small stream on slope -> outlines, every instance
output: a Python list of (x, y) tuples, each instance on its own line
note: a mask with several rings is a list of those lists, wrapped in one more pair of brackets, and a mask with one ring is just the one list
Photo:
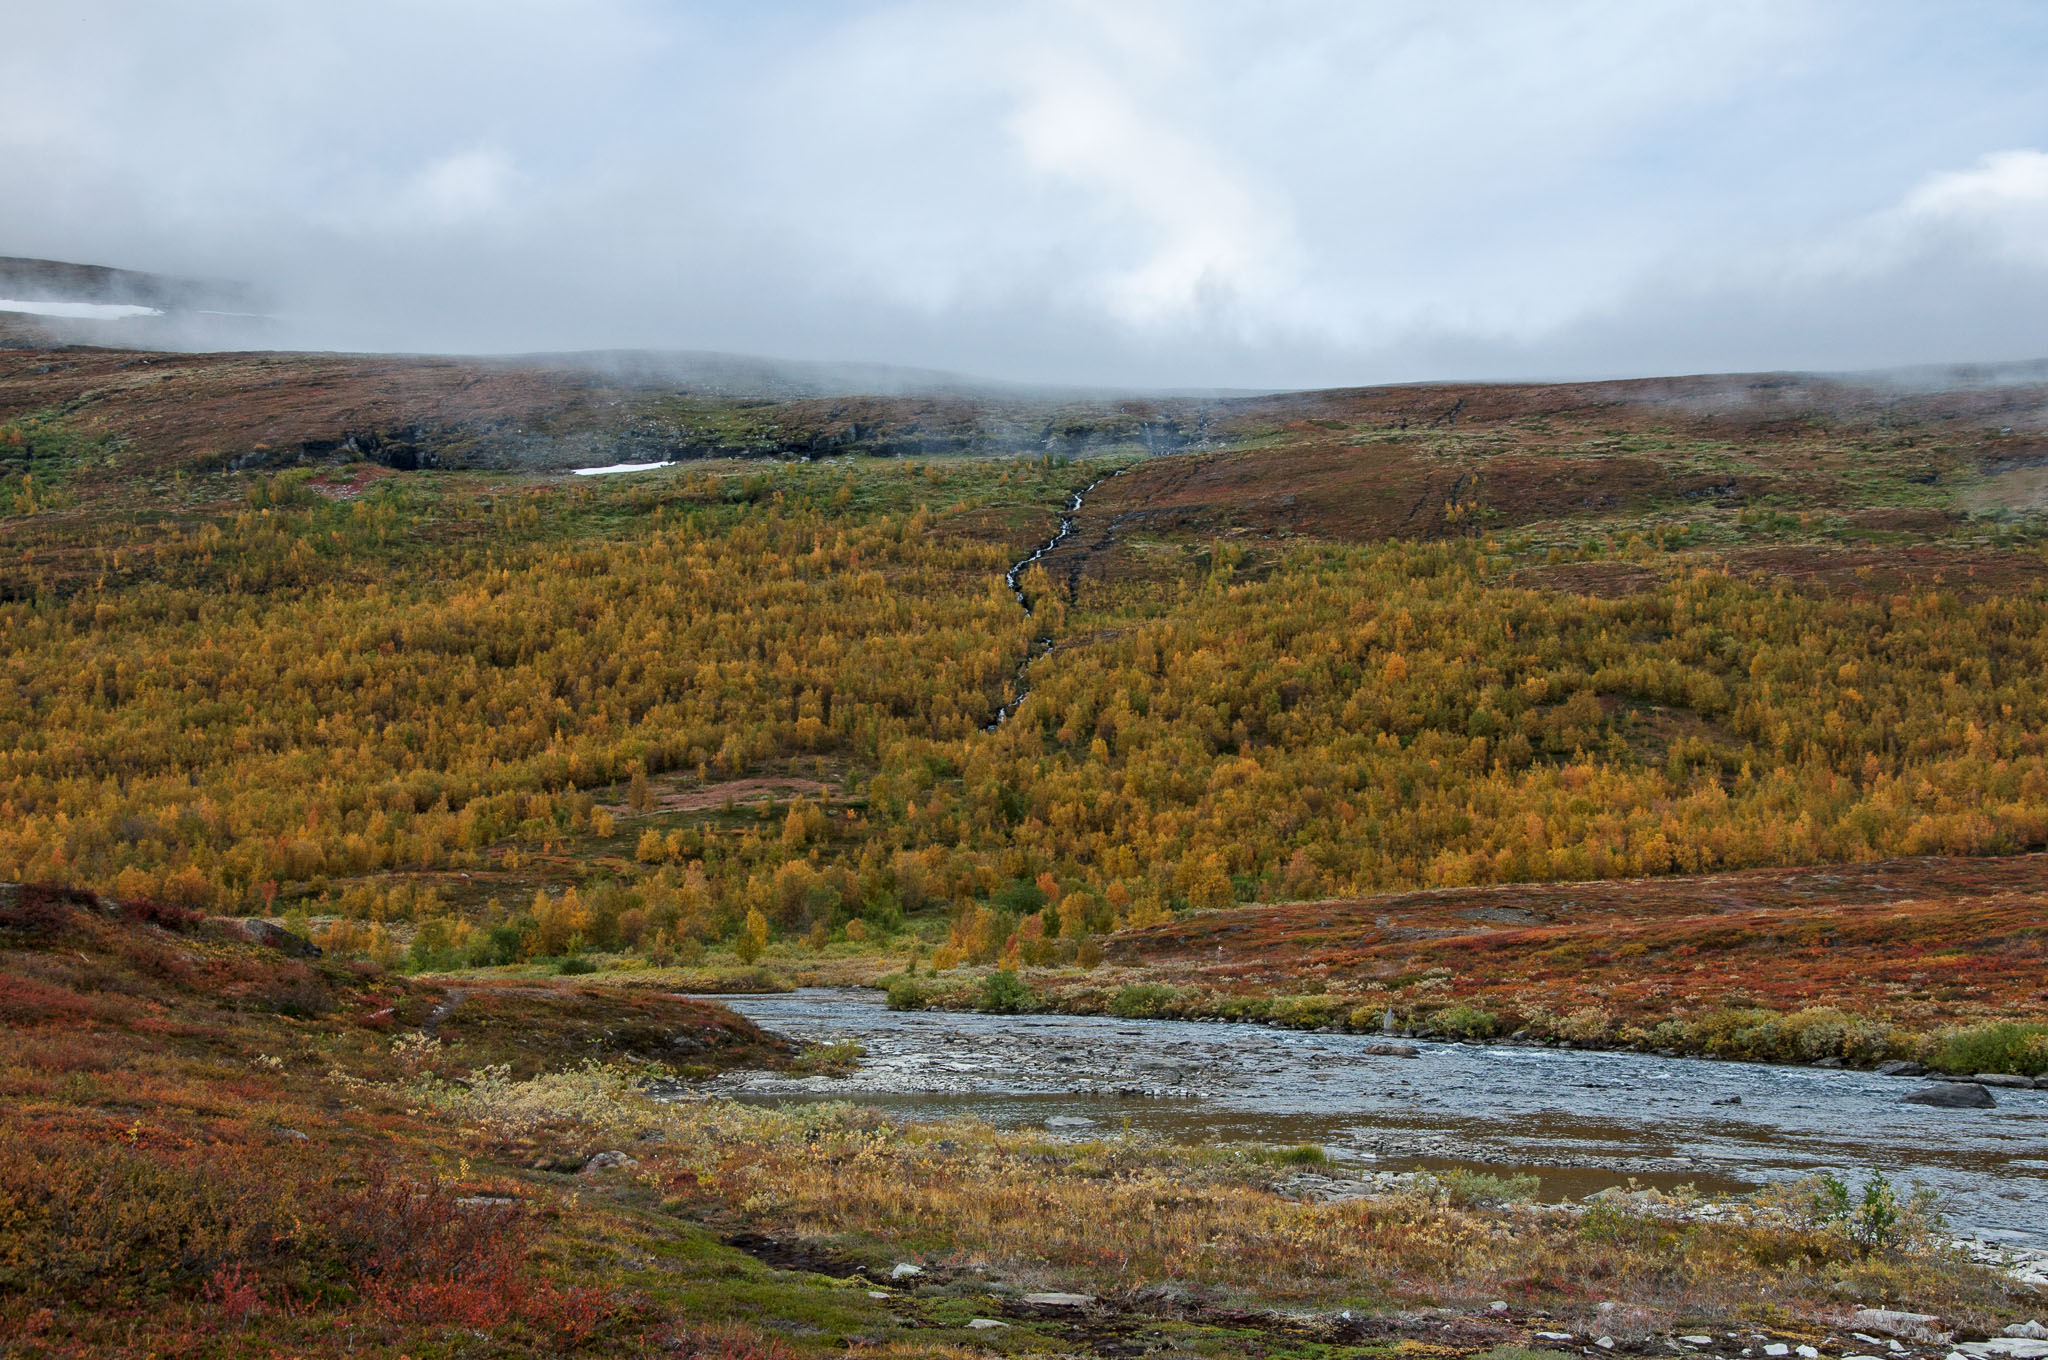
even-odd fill
[(1122, 1020), (1108, 1017), (888, 1011), (875, 991), (808, 989), (791, 994), (715, 998), (763, 1026), (798, 1040), (859, 1039), (868, 1055), (850, 1078), (794, 1078), (763, 1072), (731, 1073), (708, 1091), (749, 1101), (854, 1100), (910, 1119), (968, 1115), (1005, 1127), (1044, 1126), (1083, 1134), (1129, 1127), (1189, 1142), (1232, 1141), (1322, 1145), (1333, 1159), (1383, 1170), (1461, 1166), (1540, 1174), (1545, 1198), (1577, 1197), (1629, 1180), (1664, 1188), (1691, 1182), (1704, 1192), (1731, 1192), (1830, 1168), (1855, 1184), (1874, 1167), (1903, 1185), (1918, 1180), (1938, 1191), (1955, 1229), (1995, 1243), (2048, 1248), (2048, 1091), (1997, 1090), (1995, 1110), (1938, 1109), (1898, 1103), (1922, 1082), (1860, 1072), (1597, 1052), (1419, 1042), (1417, 1059), (1369, 1056), (1370, 1036), (1295, 1032), (1241, 1024)]
[[(1026, 616), (1035, 615), (1034, 603), (1021, 586), (1022, 575), (1035, 563), (1043, 559), (1071, 535), (1075, 528), (1086, 497), (1105, 481), (1122, 474), (1129, 468), (1119, 468), (1073, 493), (1053, 535), (1027, 555), (1013, 563), (1005, 573), (1004, 581)], [(1049, 636), (1034, 639), (1016, 673), (1014, 699), (998, 708), (995, 717), (983, 730), (994, 731), (1012, 715), (1030, 694), (1023, 681), (1032, 661), (1050, 652), (1055, 642)]]

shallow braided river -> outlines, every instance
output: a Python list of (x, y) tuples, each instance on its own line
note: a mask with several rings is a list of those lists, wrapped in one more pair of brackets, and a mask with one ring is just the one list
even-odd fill
[(2048, 1091), (1997, 1090), (1994, 1110), (1939, 1109), (1899, 1103), (1924, 1082), (1858, 1072), (1608, 1053), (1415, 1041), (1417, 1058), (1369, 1055), (1370, 1036), (1294, 1032), (1249, 1025), (1063, 1016), (888, 1011), (873, 991), (807, 989), (789, 995), (716, 997), (763, 1026), (800, 1041), (857, 1038), (867, 1050), (858, 1072), (845, 1078), (794, 1078), (759, 1072), (730, 1074), (710, 1090), (749, 1101), (853, 1099), (911, 1119), (967, 1114), (1004, 1127), (1042, 1126), (1077, 1135), (1131, 1128), (1181, 1140), (1318, 1144), (1335, 1160), (1389, 1171), (1456, 1166), (1540, 1174), (1545, 1198), (1579, 1197), (1610, 1185), (1696, 1186), (1704, 1192), (1739, 1191), (1829, 1168), (1855, 1183), (1873, 1169), (1936, 1189), (1956, 1231), (1992, 1242), (2048, 1248)]

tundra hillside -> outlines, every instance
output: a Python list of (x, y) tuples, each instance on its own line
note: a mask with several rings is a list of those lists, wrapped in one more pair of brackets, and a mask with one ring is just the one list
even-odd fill
[[(1501, 886), (1504, 915), (1456, 932), (1468, 945), (1282, 951), (1300, 966), (1228, 981), (1225, 991), (1316, 996), (1324, 1019), (1393, 1006), (1406, 1027), (1531, 1028), (1591, 1043), (1710, 1036), (1709, 1012), (1841, 1010), (1794, 1046), (1847, 1057), (1938, 1048), (1952, 1030), (2040, 1018), (2040, 850), (2048, 839), (2048, 551), (2042, 390), (1992, 381), (1941, 392), (1782, 377), (1539, 387), (1421, 387), (1193, 401), (733, 394), (714, 383), (504, 363), (0, 350), (0, 455), (8, 459), (0, 652), (0, 876), (291, 922), (338, 952), (424, 969), (861, 960), (870, 979), (922, 950), (927, 966), (1041, 970), (1044, 998), (1155, 957), (1184, 913), (1237, 908), (1280, 939), (1366, 894), (1391, 922), (1432, 908), (1415, 890)], [(1604, 909), (1514, 885), (1961, 857), (1988, 867), (1908, 882), (1896, 910), (1725, 923)], [(1072, 531), (1008, 593), (1004, 568), (1050, 535), (1071, 494), (1120, 469), (1085, 498)], [(564, 462), (650, 452), (689, 460), (651, 473), (572, 479)], [(1654, 1006), (1579, 969), (1688, 974)], [(1999, 1065), (2048, 1069), (2036, 1027), (2000, 1030)], [(1890, 959), (1881, 987), (1838, 964), (1850, 945)], [(1780, 982), (1756, 989), (1743, 942), (1769, 942)], [(1945, 928), (1963, 897), (1986, 915), (1968, 931)]]
[[(1988, 383), (1939, 394), (1780, 377), (1551, 388), (1412, 388), (1218, 400), (838, 393), (729, 369), (0, 349), (0, 1331), (11, 1354), (60, 1356), (1103, 1355), (1534, 1357), (1567, 1332), (1630, 1354), (1845, 1348), (1853, 1301), (1935, 1313), (1964, 1342), (2039, 1314), (2039, 1295), (1962, 1257), (1924, 1201), (1821, 1179), (1733, 1203), (1650, 1193), (1540, 1206), (1520, 1178), (1446, 1172), (1354, 1185), (1312, 1148), (1192, 1146), (892, 1122), (849, 1106), (767, 1109), (705, 1099), (697, 1083), (735, 1065), (840, 1073), (858, 1052), (791, 1047), (680, 991), (756, 989), (808, 978), (887, 984), (895, 1003), (1241, 1015), (1287, 1024), (1402, 1028), (1810, 1060), (1902, 1056), (1963, 1071), (2048, 1069), (2041, 963), (2048, 778), (2041, 390)], [(566, 468), (654, 456), (676, 466), (581, 479)], [(1067, 517), (1069, 530), (1009, 591), (1003, 574)], [(1943, 1354), (1909, 1329), (1898, 1355)]]

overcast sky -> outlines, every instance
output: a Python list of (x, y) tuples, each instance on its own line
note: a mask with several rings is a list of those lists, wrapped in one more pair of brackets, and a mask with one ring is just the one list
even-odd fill
[(1858, 366), (2048, 357), (2048, 4), (1872, 1), (1263, 0), (1259, 3), (658, 3), (654, 0), (0, 1), (0, 252), (248, 279), (271, 290), (290, 345), (483, 351), (648, 346), (904, 363), (1019, 379), (1128, 384), (1294, 386), (1455, 377), (1538, 377)]

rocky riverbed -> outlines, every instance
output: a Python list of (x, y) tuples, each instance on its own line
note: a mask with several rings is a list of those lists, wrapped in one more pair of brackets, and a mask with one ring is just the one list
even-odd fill
[(1538, 1173), (1547, 1199), (1576, 1198), (1624, 1184), (1729, 1193), (1829, 1169), (1856, 1183), (1871, 1170), (1936, 1189), (1958, 1230), (1993, 1247), (2048, 1251), (2048, 1090), (1998, 1089), (1989, 1108), (1950, 1108), (1905, 1102), (1929, 1084), (1920, 1078), (1602, 1052), (1424, 1042), (1391, 1044), (1365, 1036), (1292, 1032), (1248, 1025), (1063, 1016), (888, 1011), (876, 992), (809, 989), (788, 995), (720, 998), (755, 1022), (800, 1041), (856, 1039), (867, 1049), (858, 1071), (838, 1079), (737, 1071), (704, 1089), (746, 1100), (852, 1099), (913, 1118), (957, 1114), (1082, 1136), (1127, 1127), (1187, 1141), (1245, 1141), (1321, 1145), (1344, 1175), (1459, 1166)]

